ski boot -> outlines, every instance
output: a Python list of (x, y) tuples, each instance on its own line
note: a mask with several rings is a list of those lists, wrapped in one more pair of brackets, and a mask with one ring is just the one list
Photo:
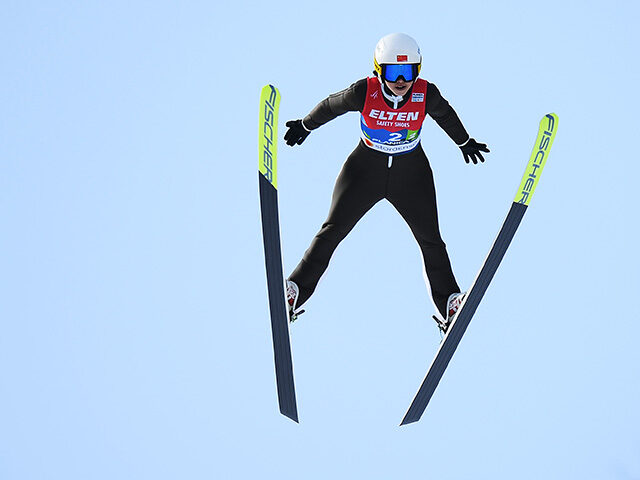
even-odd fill
[(295, 282), (288, 280), (286, 282), (286, 298), (289, 311), (289, 316), (291, 324), (292, 323), (297, 320), (298, 316), (302, 314), (305, 310), (301, 309), (297, 309), (297, 302), (299, 295), (299, 288)]
[(442, 334), (446, 335), (448, 329), (451, 324), (465, 297), (466, 293), (461, 293), (457, 292), (450, 295), (447, 302), (447, 312), (446, 317), (444, 320), (439, 316), (434, 315), (433, 317), (437, 324)]

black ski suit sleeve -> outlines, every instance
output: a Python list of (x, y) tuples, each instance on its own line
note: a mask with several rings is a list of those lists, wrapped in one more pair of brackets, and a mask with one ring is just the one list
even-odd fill
[[(363, 111), (367, 92), (367, 79), (365, 78), (354, 83), (349, 87), (328, 97), (320, 102), (303, 120), (304, 127), (308, 130), (314, 130), (348, 111)], [(469, 135), (455, 111), (448, 102), (441, 94), (435, 84), (428, 82), (425, 105), (425, 111), (445, 132), (458, 146), (469, 140)], [(400, 105), (410, 100), (410, 91)]]
[(362, 111), (365, 103), (367, 87), (367, 79), (361, 79), (354, 83), (349, 87), (341, 91), (331, 95), (319, 103), (303, 120), (304, 127), (309, 130), (313, 130), (343, 114), (350, 111)]
[(433, 83), (429, 83), (427, 88), (426, 99), (426, 112), (447, 134), (457, 145), (461, 145), (467, 141), (470, 137), (454, 109), (441, 94), (437, 87)]

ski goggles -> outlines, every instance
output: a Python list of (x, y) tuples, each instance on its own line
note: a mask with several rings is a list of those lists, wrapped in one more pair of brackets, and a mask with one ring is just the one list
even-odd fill
[(384, 64), (381, 66), (383, 79), (392, 82), (396, 82), (401, 77), (407, 82), (415, 80), (418, 75), (418, 64)]

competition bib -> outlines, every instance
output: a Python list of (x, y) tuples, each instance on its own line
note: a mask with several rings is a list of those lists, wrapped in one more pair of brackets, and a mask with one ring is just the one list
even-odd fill
[(419, 143), (422, 124), (425, 118), (425, 101), (427, 85), (426, 80), (418, 79), (414, 82), (410, 100), (397, 110), (388, 106), (384, 99), (381, 85), (378, 79), (374, 77), (369, 77), (367, 85), (367, 95), (364, 108), (361, 117), (361, 138), (368, 147), (385, 153), (394, 154), (407, 152), (415, 148)]

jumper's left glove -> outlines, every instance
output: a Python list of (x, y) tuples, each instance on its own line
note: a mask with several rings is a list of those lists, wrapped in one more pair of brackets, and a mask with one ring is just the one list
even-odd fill
[(289, 128), (284, 137), (287, 145), (292, 146), (296, 144), (301, 145), (306, 138), (310, 134), (310, 130), (307, 130), (302, 121), (303, 120), (297, 119), (299, 120), (292, 120), (287, 122), (286, 125)]
[(474, 138), (470, 138), (467, 142), (459, 146), (463, 154), (466, 163), (469, 163), (471, 161), (475, 164), (477, 164), (479, 159), (481, 163), (485, 161), (480, 152), (490, 153), (490, 151), (486, 144), (478, 143)]

